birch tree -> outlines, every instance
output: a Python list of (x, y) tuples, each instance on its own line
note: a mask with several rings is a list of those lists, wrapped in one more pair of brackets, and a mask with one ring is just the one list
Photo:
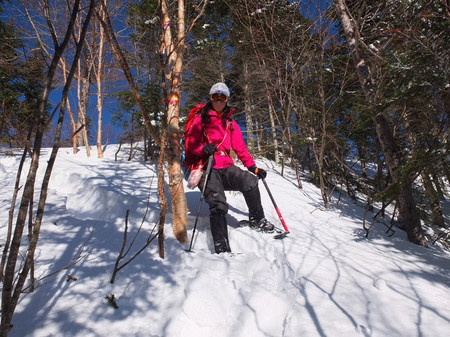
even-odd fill
[[(97, 114), (98, 118), (97, 125), (97, 131), (96, 144), (97, 148), (98, 158), (103, 158), (102, 138), (103, 118), (103, 107), (104, 97), (103, 82), (104, 78), (103, 73), (105, 60), (104, 59), (105, 35), (104, 29), (102, 25), (98, 23), (98, 47), (97, 60), (95, 70), (95, 74), (97, 94)], [(104, 11), (101, 7), (98, 12), (102, 21), (105, 17)]]
[[(183, 184), (183, 175), (181, 169), (181, 150), (179, 122), (181, 87), (182, 89), (182, 78), (184, 54), (184, 50), (186, 46), (186, 37), (202, 14), (208, 1), (207, 0), (201, 1), (195, 6), (195, 16), (187, 28), (185, 17), (185, 0), (177, 0), (177, 9), (176, 14), (170, 12), (169, 4), (167, 0), (161, 0), (162, 44), (161, 43), (162, 68), (162, 80), (165, 97), (166, 106), (165, 111), (165, 122), (164, 139), (167, 144), (166, 150), (164, 153), (168, 168), (169, 182), (169, 189), (172, 199), (172, 212), (173, 228), (174, 234), (178, 240), (183, 243), (187, 243), (187, 204)], [(172, 18), (176, 18), (176, 34), (172, 34)]]

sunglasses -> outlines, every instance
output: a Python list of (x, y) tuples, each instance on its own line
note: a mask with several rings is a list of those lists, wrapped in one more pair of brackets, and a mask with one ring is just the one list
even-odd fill
[(219, 102), (217, 101), (223, 102), (227, 102), (227, 96), (223, 94), (216, 93), (216, 94), (211, 95), (211, 100), (214, 102)]

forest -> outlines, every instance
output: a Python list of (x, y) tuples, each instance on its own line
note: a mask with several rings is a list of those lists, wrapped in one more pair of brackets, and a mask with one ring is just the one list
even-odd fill
[[(30, 167), (19, 166), (0, 268), (0, 277), (3, 282), (1, 336), (6, 336), (13, 312), (33, 264), (54, 162), (59, 150), (68, 149), (75, 154), (83, 148), (90, 157), (90, 146), (96, 146), (100, 159), (104, 145), (110, 143), (131, 144), (130, 161), (136, 152), (143, 153), (143, 159), (159, 163), (158, 190), (160, 201), (160, 255), (164, 256), (164, 223), (168, 207), (172, 208), (174, 229), (180, 242), (186, 242), (186, 202), (182, 182), (181, 156), (184, 120), (194, 104), (207, 101), (209, 87), (216, 82), (225, 82), (231, 90), (231, 104), (237, 108), (234, 118), (240, 125), (251, 153), (296, 171), (297, 188), (302, 190), (302, 180), (313, 181), (320, 189), (324, 208), (329, 207), (330, 195), (337, 191), (355, 199), (364, 198), (368, 212), (375, 203), (382, 203), (382, 209), (371, 218), (360, 219), (368, 236), (372, 222), (390, 209), (392, 221), (385, 226), (403, 229), (411, 242), (424, 246), (438, 243), (448, 249), (450, 242), (448, 217), (442, 203), (447, 200), (450, 176), (449, 145), (450, 52), (450, 6), (446, 0), (397, 0), (383, 1), (351, 0), (129, 0), (0, 0), (0, 144), (2, 153), (18, 147), (22, 152), (22, 163), (31, 159)], [(45, 178), (40, 186), (35, 185), (38, 165), (46, 165)], [(49, 162), (39, 163), (40, 153), (45, 146), (52, 149)], [(26, 256), (19, 257), (20, 245), (29, 245)], [(22, 238), (28, 230), (28, 243)], [(22, 258), (19, 274), (17, 263)]]

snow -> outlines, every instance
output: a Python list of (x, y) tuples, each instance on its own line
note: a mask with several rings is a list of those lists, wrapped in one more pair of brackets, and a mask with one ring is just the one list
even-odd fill
[[(156, 240), (132, 262), (118, 273), (114, 285), (109, 282), (122, 242), (126, 210), (130, 210), (130, 241), (142, 223), (142, 228), (127, 258), (141, 247), (158, 220), (159, 210), (155, 165), (137, 160), (127, 161), (128, 153), (120, 152), (118, 162), (113, 159), (118, 146), (106, 146), (105, 159), (97, 159), (94, 148), (92, 158), (87, 158), (83, 151), (74, 156), (68, 148), (60, 150), (51, 180), (48, 201), (38, 248), (35, 275), (38, 280), (36, 292), (22, 295), (17, 306), (10, 337), (77, 336), (245, 337), (272, 336), (276, 337), (321, 336), (400, 336), (441, 337), (448, 336), (450, 329), (450, 253), (435, 246), (424, 248), (411, 244), (399, 229), (390, 237), (386, 234), (384, 225), (376, 224), (366, 239), (362, 227), (363, 205), (344, 198), (331, 200), (332, 209), (322, 209), (319, 189), (304, 180), (302, 190), (295, 187), (295, 175), (292, 171), (280, 176), (281, 169), (270, 161), (258, 160), (258, 165), (268, 170), (267, 182), (290, 231), (284, 240), (274, 240), (273, 235), (260, 233), (237, 224), (247, 217), (244, 199), (240, 193), (227, 192), (230, 209), (227, 215), (231, 248), (237, 254), (213, 254), (207, 205), (202, 204), (192, 253), (185, 252), (189, 245), (180, 245), (172, 234), (170, 210), (166, 222), (166, 259), (159, 259)], [(0, 212), (0, 244), (4, 243), (8, 214), (20, 153), (8, 154), (3, 150), (0, 159)], [(200, 191), (186, 189), (191, 234), (200, 197)], [(266, 216), (273, 222), (282, 227), (264, 186), (259, 184)], [(38, 174), (42, 177), (49, 152), (45, 150), (42, 157)], [(119, 309), (109, 306), (106, 297), (114, 293)], [(67, 275), (75, 277), (77, 281), (68, 281)]]

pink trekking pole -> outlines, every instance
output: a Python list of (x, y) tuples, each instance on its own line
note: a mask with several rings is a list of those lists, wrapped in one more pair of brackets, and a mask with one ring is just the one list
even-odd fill
[(263, 183), (266, 189), (273, 204), (281, 222), (285, 231), (285, 232), (278, 234), (273, 237), (276, 239), (282, 239), (286, 237), (290, 232), (278, 207), (268, 186), (267, 183), (263, 177), (262, 179)]

